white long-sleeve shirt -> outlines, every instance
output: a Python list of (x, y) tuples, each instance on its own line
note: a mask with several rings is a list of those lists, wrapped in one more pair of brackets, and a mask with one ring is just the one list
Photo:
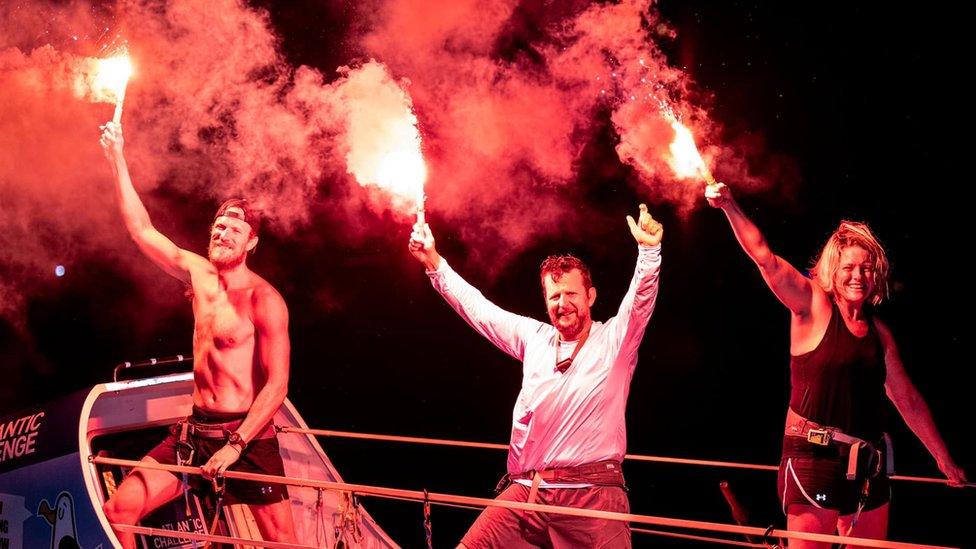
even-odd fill
[(605, 322), (593, 322), (588, 339), (568, 369), (562, 373), (555, 370), (560, 336), (554, 326), (506, 311), (495, 305), (464, 280), (442, 259), (437, 270), (428, 272), (434, 287), (468, 323), (500, 349), (523, 362), (523, 382), (514, 410), (507, 468), (511, 474), (557, 467), (569, 467), (605, 460), (622, 460), (626, 452), (625, 408), (632, 376), (637, 363), (637, 350), (656, 302), (661, 258), (659, 246), (640, 246), (634, 276), (616, 315)]

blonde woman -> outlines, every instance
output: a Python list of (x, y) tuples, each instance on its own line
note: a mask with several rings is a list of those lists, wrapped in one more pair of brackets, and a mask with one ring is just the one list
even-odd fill
[[(850, 536), (880, 539), (886, 537), (890, 494), (886, 469), (889, 456), (883, 427), (884, 398), (890, 399), (904, 420), (925, 446), (953, 486), (967, 482), (964, 473), (952, 460), (923, 399), (907, 376), (889, 328), (871, 312), (888, 294), (888, 263), (885, 252), (867, 225), (844, 220), (828, 240), (808, 277), (771, 251), (764, 237), (738, 205), (727, 186), (721, 183), (705, 188), (709, 205), (723, 210), (742, 249), (755, 262), (771, 291), (791, 311), (791, 392), (777, 486), (789, 530), (830, 534), (836, 531)], [(827, 548), (830, 544), (791, 540), (790, 548)]]

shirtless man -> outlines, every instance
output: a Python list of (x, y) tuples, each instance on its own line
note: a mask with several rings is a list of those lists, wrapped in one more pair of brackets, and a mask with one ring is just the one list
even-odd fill
[[(193, 354), (194, 364), (193, 416), (175, 425), (169, 436), (142, 461), (201, 466), (205, 477), (215, 477), (229, 469), (282, 476), (283, 467), (271, 420), (287, 394), (290, 349), (287, 306), (278, 291), (246, 266), (246, 256), (258, 243), (258, 220), (244, 200), (229, 200), (220, 207), (212, 225), (207, 258), (180, 248), (153, 227), (147, 212), (133, 186), (124, 157), (122, 127), (110, 121), (103, 128), (100, 143), (113, 171), (121, 214), (132, 239), (153, 262), (191, 287), (194, 318)], [(132, 525), (163, 504), (185, 493), (184, 483), (172, 472), (135, 468), (103, 506), (108, 522)], [(223, 503), (247, 503), (265, 540), (296, 542), (286, 487), (275, 484), (264, 485), (227, 479)], [(123, 548), (135, 548), (134, 534), (115, 530)], [(190, 477), (190, 487), (203, 490), (207, 484), (198, 477)]]

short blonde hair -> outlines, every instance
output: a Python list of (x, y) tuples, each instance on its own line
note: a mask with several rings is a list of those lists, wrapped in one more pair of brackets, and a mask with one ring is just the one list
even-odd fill
[(882, 245), (865, 223), (843, 220), (838, 227), (829, 238), (812, 268), (811, 273), (820, 287), (829, 294), (834, 294), (833, 281), (839, 267), (841, 254), (845, 248), (856, 246), (866, 250), (870, 256), (874, 267), (875, 283), (872, 292), (868, 297), (868, 301), (873, 305), (878, 305), (889, 296), (889, 263)]

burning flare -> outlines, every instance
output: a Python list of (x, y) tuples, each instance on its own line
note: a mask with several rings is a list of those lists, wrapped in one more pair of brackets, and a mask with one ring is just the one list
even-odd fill
[(360, 185), (379, 187), (390, 195), (395, 210), (416, 211), (418, 222), (424, 222), (424, 184), (427, 177), (427, 170), (421, 148), (421, 138), (410, 98), (402, 87), (390, 77), (384, 65), (373, 61), (351, 72), (342, 90), (348, 112), (346, 141), (348, 146), (346, 156), (347, 168)]
[(122, 109), (127, 83), (133, 72), (133, 67), (127, 52), (125, 51), (112, 57), (99, 59), (96, 72), (92, 85), (93, 94), (97, 101), (114, 102), (116, 106), (113, 121), (120, 124)]
[(380, 158), (375, 173), (376, 184), (380, 187), (401, 196), (411, 197), (415, 200), (418, 223), (424, 223), (424, 185), (427, 175), (427, 169), (420, 148), (419, 133), (415, 142), (409, 141), (401, 148), (394, 149)]
[(670, 156), (668, 163), (679, 178), (689, 178), (697, 176), (703, 178), (708, 185), (714, 185), (716, 182), (709, 169), (701, 157), (692, 134), (690, 130), (676, 119), (671, 113), (665, 111), (665, 116), (669, 121), (675, 133), (674, 139), (669, 146)]

